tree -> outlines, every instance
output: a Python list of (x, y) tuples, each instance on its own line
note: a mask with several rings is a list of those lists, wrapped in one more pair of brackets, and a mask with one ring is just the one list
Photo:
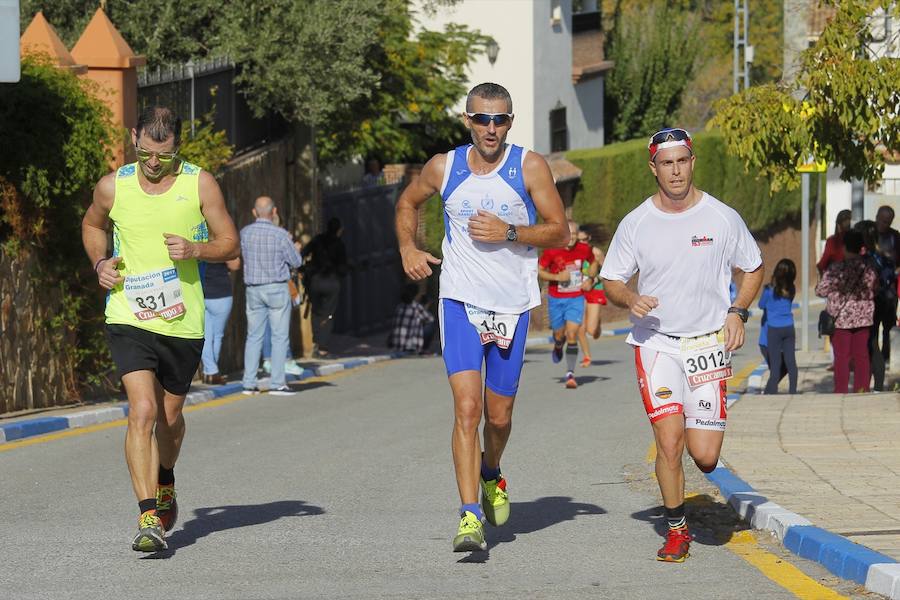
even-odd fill
[(465, 131), (458, 115), (451, 114), (450, 109), (467, 91), (467, 67), (472, 58), (482, 52), (489, 38), (462, 26), (450, 24), (444, 32), (422, 30), (413, 36), (415, 22), (406, 0), (389, 0), (385, 2), (377, 39), (366, 53), (366, 68), (378, 77), (369, 97), (361, 97), (341, 108), (334, 122), (320, 130), (319, 143), (323, 159), (332, 161), (357, 156), (377, 156), (386, 161), (404, 162), (425, 160), (435, 142), (442, 144), (462, 139)]
[[(14, 410), (7, 400), (21, 396), (21, 385), (35, 392), (35, 406), (45, 406), (46, 397), (59, 404), (62, 396), (76, 393), (77, 384), (103, 371), (108, 359), (102, 326), (102, 315), (88, 308), (102, 302), (94, 274), (81, 246), (80, 223), (96, 180), (109, 171), (110, 150), (118, 136), (97, 85), (53, 65), (47, 56), (24, 56), (20, 82), (0, 86), (0, 182), (0, 264), (4, 264), (0, 287), (4, 294), (13, 286), (15, 301), (4, 305), (4, 322), (16, 325), (5, 329), (1, 344), (6, 359), (0, 366), (0, 408)], [(34, 386), (11, 373), (17, 361), (33, 361)]]
[(680, 105), (683, 93), (692, 76), (700, 47), (698, 34), (699, 23), (698, 18), (665, 2), (655, 0), (643, 6), (633, 5), (624, 10), (618, 1), (614, 13), (614, 24), (607, 48), (607, 57), (616, 63), (606, 81), (605, 88), (608, 124), (606, 129), (611, 140), (620, 141), (648, 135), (661, 128), (670, 124)]
[[(105, 12), (135, 52), (146, 57), (150, 68), (160, 65), (185, 62), (190, 59), (206, 58), (214, 51), (209, 42), (215, 37), (218, 16), (224, 8), (221, 3), (210, 0), (157, 0), (153, 2), (135, 2), (128, 0), (107, 0), (104, 5)], [(28, 23), (40, 9), (68, 48), (72, 48), (97, 9), (98, 3), (94, 0), (22, 0), (20, 4), (20, 15), (23, 23)]]
[(240, 80), (252, 109), (259, 115), (273, 109), (288, 120), (314, 126), (322, 158), (328, 162), (371, 153), (390, 160), (421, 158), (430, 137), (447, 138), (457, 132), (458, 121), (448, 110), (465, 91), (465, 68), (487, 39), (460, 26), (451, 26), (446, 33), (423, 31), (414, 39), (409, 0), (308, 0), (302, 4), (287, 0), (268, 0), (263, 3), (235, 4), (226, 12), (218, 46), (241, 66)]
[(900, 61), (889, 57), (873, 58), (871, 54), (873, 37), (871, 16), (877, 10), (889, 11), (896, 18), (900, 17), (900, 5), (892, 0), (830, 0), (836, 6), (836, 14), (814, 46), (802, 54), (800, 71), (793, 89), (783, 89), (772, 84), (749, 89), (718, 103), (717, 115), (711, 124), (722, 129), (729, 151), (742, 159), (746, 166), (771, 177), (773, 189), (797, 187), (796, 166), (814, 154), (816, 158), (842, 167), (841, 177), (846, 180), (857, 178), (870, 182), (878, 181), (883, 171), (885, 154), (900, 152)]

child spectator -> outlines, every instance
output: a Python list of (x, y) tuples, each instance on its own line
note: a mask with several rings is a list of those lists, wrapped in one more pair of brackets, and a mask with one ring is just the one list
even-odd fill
[(770, 284), (764, 287), (758, 306), (765, 311), (767, 344), (766, 351), (770, 374), (765, 390), (765, 394), (776, 394), (783, 365), (786, 366), (789, 380), (789, 394), (796, 394), (798, 375), (795, 353), (795, 341), (796, 337), (792, 311), (792, 303), (795, 293), (796, 265), (789, 259), (781, 259), (776, 265)]

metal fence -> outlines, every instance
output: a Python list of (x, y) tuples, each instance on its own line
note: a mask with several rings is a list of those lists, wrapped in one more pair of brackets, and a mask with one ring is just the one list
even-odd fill
[(339, 304), (335, 319), (335, 332), (362, 335), (388, 328), (405, 279), (394, 230), (394, 207), (402, 187), (400, 183), (323, 195), (324, 222), (333, 217), (339, 217), (344, 228), (343, 239), (351, 265), (350, 273), (343, 280)]
[(236, 155), (280, 138), (288, 132), (288, 124), (276, 114), (271, 113), (261, 118), (254, 117), (235, 79), (240, 68), (227, 58), (219, 58), (195, 63), (190, 61), (184, 64), (154, 69), (144, 69), (138, 73), (138, 110), (157, 104), (170, 107), (189, 124), (212, 111), (215, 130), (224, 130), (230, 144), (234, 145)]

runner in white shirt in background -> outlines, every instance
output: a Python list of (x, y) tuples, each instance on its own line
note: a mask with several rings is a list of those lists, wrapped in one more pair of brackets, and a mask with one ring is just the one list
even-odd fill
[[(443, 356), (454, 401), (452, 451), (461, 506), (459, 526), (452, 545), (457, 553), (487, 549), (482, 521), (498, 526), (507, 522), (510, 507), (506, 481), (500, 470), (500, 459), (510, 434), (512, 412), (524, 359), (530, 309), (540, 305), (536, 248), (566, 245), (569, 237), (563, 205), (546, 161), (538, 154), (505, 142), (513, 123), (512, 101), (506, 89), (494, 83), (476, 85), (467, 96), (465, 124), (470, 131), (472, 143), (432, 157), (401, 195), (396, 206), (397, 237), (405, 273), (413, 280), (422, 280), (433, 273), (430, 265), (441, 263), (439, 311)], [(415, 247), (419, 206), (438, 193), (443, 201), (445, 235), (442, 247), (443, 261)], [(483, 416), (484, 453), (478, 431)]]
[[(658, 182), (658, 192), (629, 213), (618, 226), (600, 273), (610, 302), (630, 309), (634, 326), (626, 341), (634, 346), (639, 389), (655, 435), (657, 451), (656, 472), (669, 526), (666, 542), (657, 554), (658, 561), (681, 562), (689, 556), (690, 538), (684, 516), (684, 476), (682, 460), (684, 446), (702, 472), (711, 472), (718, 462), (726, 423), (725, 380), (731, 376), (730, 352), (743, 346), (747, 308), (757, 295), (764, 275), (758, 246), (737, 211), (693, 186), (692, 178), (695, 159), (689, 134), (681, 129), (665, 129), (653, 135), (649, 142), (650, 168)], [(734, 269), (745, 272), (734, 304), (729, 301), (729, 285)], [(627, 281), (639, 271), (638, 293), (626, 288)]]

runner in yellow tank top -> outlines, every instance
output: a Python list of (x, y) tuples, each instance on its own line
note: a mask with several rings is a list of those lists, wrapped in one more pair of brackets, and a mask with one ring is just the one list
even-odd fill
[[(214, 177), (177, 157), (182, 121), (165, 107), (150, 107), (140, 115), (132, 136), (138, 160), (103, 177), (95, 187), (93, 201), (81, 223), (84, 246), (102, 288), (109, 290), (105, 312), (110, 349), (129, 401), (126, 458), (140, 511), (139, 530), (131, 543), (135, 551), (153, 552), (166, 549), (165, 532), (172, 528), (177, 518), (173, 472), (184, 435), (183, 405), (202, 352), (204, 303), (197, 261), (223, 262), (239, 256), (238, 236)], [(112, 230), (113, 254), (109, 257), (108, 234)]]

